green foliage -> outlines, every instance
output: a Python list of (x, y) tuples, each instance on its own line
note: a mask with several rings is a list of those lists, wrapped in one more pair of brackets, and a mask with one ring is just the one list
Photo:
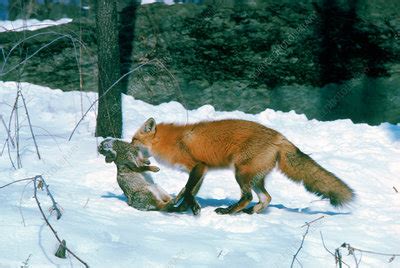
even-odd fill
[[(176, 98), (176, 92), (170, 92), (180, 84), (184, 95), (207, 93), (206, 88), (216, 83), (216, 88), (229, 87), (236, 81), (242, 86), (231, 90), (262, 90), (271, 89), (283, 85), (297, 84), (321, 86), (320, 74), (322, 67), (319, 58), (324, 48), (319, 31), (321, 24), (320, 14), (311, 3), (299, 3), (291, 1), (273, 2), (255, 7), (245, 6), (240, 8), (186, 4), (169, 6), (160, 4), (144, 5), (139, 8), (136, 25), (132, 59), (134, 66), (148, 60), (156, 58), (165, 66), (145, 66), (131, 76), (130, 83), (131, 92), (152, 96), (146, 101), (167, 101)], [(355, 29), (369, 43), (369, 47), (362, 42), (347, 46), (352, 57), (348, 62), (346, 80), (359, 75), (368, 64), (367, 56), (372, 45), (380, 54), (382, 60), (377, 63), (380, 67), (373, 73), (377, 76), (386, 74), (382, 70), (400, 60), (400, 45), (395, 38), (399, 36), (398, 21), (391, 17), (369, 17), (364, 14), (375, 14), (371, 11), (359, 8), (363, 16), (355, 25)], [(74, 48), (69, 39), (61, 39), (41, 52), (26, 63), (23, 80), (66, 90), (79, 90), (79, 76)], [(82, 39), (85, 45), (82, 51), (82, 66), (84, 89), (97, 90), (96, 68), (97, 61), (94, 20), (87, 19), (80, 22), (76, 19), (72, 23), (32, 32), (26, 32), (27, 37), (40, 32), (53, 31), (70, 34), (78, 38), (82, 28)], [(30, 39), (23, 44), (29, 54), (55, 38), (49, 34)], [(24, 33), (1, 33), (2, 46), (6, 52), (19, 40), (23, 39)], [(19, 52), (13, 52), (5, 69), (21, 61)], [(17, 72), (12, 72), (0, 78), (4, 80), (16, 80)], [(332, 42), (340, 42), (340, 33), (331, 32)], [(331, 60), (335, 64), (335, 54)]]
[[(60, 88), (64, 90), (79, 90), (79, 82), (80, 80), (77, 59), (79, 62), (80, 53), (78, 40), (81, 40), (84, 45), (82, 48), (82, 71), (85, 89), (95, 90), (97, 83), (97, 78), (93, 75), (96, 67), (97, 58), (96, 54), (95, 31), (94, 22), (90, 20), (82, 20), (83, 25), (82, 32), (80, 32), (80, 24), (77, 20), (68, 24), (42, 29), (36, 31), (16, 32), (10, 32), (0, 33), (2, 47), (6, 55), (10, 52), (14, 45), (23, 40), (21, 47), (20, 45), (10, 53), (3, 71), (6, 72), (34, 53), (40, 51), (24, 63), (24, 68), (21, 81), (25, 81), (54, 88)], [(17, 81), (19, 72), (18, 68), (13, 71), (7, 73), (0, 77), (1, 80), (6, 80)], [(54, 41), (54, 40), (66, 34), (66, 36)], [(71, 39), (72, 37), (75, 43), (75, 47)], [(3, 66), (3, 58), (0, 62)]]

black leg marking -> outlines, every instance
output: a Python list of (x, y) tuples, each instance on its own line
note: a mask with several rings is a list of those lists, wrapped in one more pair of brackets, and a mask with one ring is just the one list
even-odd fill
[(254, 206), (253, 206), (246, 208), (241, 211), (243, 212), (250, 215), (253, 214), (254, 214)]
[(225, 208), (219, 208), (215, 209), (215, 212), (218, 214), (232, 214), (237, 212), (238, 208), (242, 207), (244, 204), (248, 203), (252, 200), (252, 196), (251, 192), (245, 192), (247, 193), (243, 193), (242, 196), (238, 202)]
[(176, 208), (175, 208), (177, 212), (187, 211), (187, 208), (191, 208), (192, 211), (194, 215), (198, 215), (199, 214), (201, 210), (201, 206), (199, 204), (195, 199), (193, 192), (194, 189), (198, 189), (200, 186), (203, 177), (207, 169), (205, 165), (201, 163), (199, 163), (192, 169), (189, 175), (189, 179), (184, 188), (183, 199), (182, 203)]

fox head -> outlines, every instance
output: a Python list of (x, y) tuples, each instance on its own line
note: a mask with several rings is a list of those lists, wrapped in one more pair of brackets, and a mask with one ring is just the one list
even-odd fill
[(156, 131), (156, 122), (153, 118), (149, 118), (140, 128), (135, 134), (132, 139), (131, 144), (131, 145), (135, 147), (137, 146), (141, 148), (142, 150), (145, 149), (151, 149), (152, 144), (152, 140), (153, 142)]
[(105, 156), (105, 161), (108, 163), (115, 162), (116, 165), (129, 165), (130, 167), (137, 168), (145, 165), (149, 165), (150, 161), (146, 158), (144, 158), (140, 151), (138, 147), (131, 146), (129, 143), (121, 140), (111, 138), (107, 138), (102, 141), (98, 147), (98, 152)]

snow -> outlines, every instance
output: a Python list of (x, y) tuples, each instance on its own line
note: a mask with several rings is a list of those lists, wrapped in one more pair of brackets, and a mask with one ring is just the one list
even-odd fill
[(165, 0), (161, 1), (157, 0), (142, 0), (141, 3), (142, 5), (146, 4), (159, 3), (163, 3), (169, 5), (170, 5), (174, 4), (174, 0)]
[[(138, 211), (128, 206), (116, 181), (116, 168), (114, 164), (106, 164), (103, 157), (97, 153), (96, 146), (102, 140), (94, 138), (95, 112), (89, 113), (70, 142), (66, 140), (81, 116), (81, 99), (86, 109), (96, 98), (96, 93), (65, 92), (22, 82), (22, 91), (25, 97), (43, 161), (37, 159), (25, 115), (20, 109), (20, 142), (23, 169), (12, 169), (6, 149), (0, 160), (0, 185), (38, 174), (43, 174), (56, 200), (63, 209), (63, 217), (57, 221), (54, 214), (49, 217), (51, 223), (73, 251), (93, 267), (289, 267), (306, 229), (303, 223), (325, 216), (311, 225), (298, 259), (304, 267), (334, 267), (335, 260), (323, 247), (320, 235), (322, 231), (327, 248), (333, 251), (345, 242), (359, 248), (388, 253), (400, 253), (400, 193), (396, 193), (393, 187), (400, 189), (400, 125), (382, 124), (378, 126), (354, 124), (349, 120), (339, 120), (331, 122), (320, 122), (292, 112), (285, 113), (268, 109), (259, 114), (253, 115), (240, 112), (220, 112), (208, 105), (188, 112), (180, 103), (172, 102), (154, 106), (128, 96), (123, 96), (124, 122), (124, 139), (129, 140), (138, 127), (150, 116), (161, 122), (180, 122), (230, 118), (238, 118), (256, 121), (281, 132), (306, 153), (310, 153), (317, 162), (340, 177), (356, 191), (357, 198), (351, 206), (340, 210), (336, 209), (287, 179), (277, 169), (269, 175), (266, 187), (272, 196), (272, 203), (264, 213), (256, 215), (239, 214), (232, 216), (215, 214), (214, 209), (219, 206), (226, 206), (239, 199), (239, 188), (230, 170), (209, 171), (197, 197), (203, 209), (199, 215)], [(18, 267), (29, 257), (29, 267), (81, 267), (71, 255), (67, 260), (54, 257), (57, 242), (41, 217), (32, 196), (32, 185), (17, 183), (0, 190), (0, 267)], [(154, 181), (169, 193), (177, 194), (187, 181), (187, 174), (162, 165), (151, 158), (152, 164), (160, 165), (161, 171), (153, 175)], [(7, 120), (15, 99), (17, 86), (15, 82), (0, 82), (0, 114)], [(400, 267), (400, 257), (388, 262), (390, 257), (363, 253), (361, 267)], [(51, 204), (44, 191), (38, 195), (44, 208), (49, 208)], [(352, 257), (342, 251), (345, 262), (355, 267)], [(6, 141), (6, 131), (0, 125), (0, 141)], [(11, 153), (15, 158), (15, 149)], [(295, 267), (301, 266), (295, 261)]]
[(72, 22), (72, 19), (68, 18), (63, 18), (55, 21), (53, 20), (46, 20), (40, 21), (36, 19), (32, 19), (24, 20), (20, 19), (13, 21), (0, 21), (0, 32), (17, 31), (29, 30), (30, 31), (36, 30), (49, 27), (52, 26), (64, 24)]

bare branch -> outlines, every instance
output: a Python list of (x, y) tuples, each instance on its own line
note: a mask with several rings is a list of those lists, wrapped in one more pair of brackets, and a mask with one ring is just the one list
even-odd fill
[(12, 165), (15, 170), (17, 169), (11, 156), (11, 153), (9, 144), (8, 139), (6, 142), (8, 154), (9, 159)]
[[(15, 134), (16, 143), (17, 159), (17, 165), (18, 169), (21, 168), (22, 168), (21, 156), (20, 155), (19, 136), (19, 120), (18, 105), (16, 105), (15, 108), (15, 124), (14, 128)], [(19, 92), (20, 82), (18, 82), (18, 93), (17, 93), (19, 96)], [(18, 101), (18, 96), (17, 99)]]
[(40, 181), (44, 182), (42, 176), (40, 175), (37, 176), (35, 176), (34, 181), (34, 197), (40, 212), (41, 213), (43, 218), (47, 225), (50, 229), (55, 237), (58, 241), (58, 242), (66, 248), (64, 249), (68, 252), (73, 256), (86, 267), (89, 267), (88, 264), (81, 259), (67, 247), (63, 245), (62, 241), (59, 237), (56, 231), (50, 223), (46, 217), (41, 206), (37, 196), (37, 189), (38, 185), (37, 184), (38, 180), (42, 180)]
[(302, 248), (306, 237), (309, 231), (310, 226), (311, 225), (307, 224), (307, 228), (304, 234), (303, 235), (301, 243), (298, 249), (294, 255), (293, 256), (292, 260), (291, 265), (290, 267), (292, 268), (296, 259), (297, 259), (297, 255), (298, 255)]
[(131, 70), (123, 75), (116, 81), (100, 96), (92, 103), (83, 115), (75, 126), (69, 137), (68, 141), (70, 141), (76, 130), (80, 124), (84, 119), (88, 113), (97, 102), (103, 97), (118, 83), (124, 78), (140, 68), (151, 63), (155, 61), (156, 60), (151, 60), (147, 62), (142, 64)]
[(29, 178), (28, 178), (16, 180), (6, 184), (2, 186), (0, 186), (0, 189), (4, 188), (15, 183), (17, 183), (22, 181), (26, 181), (30, 180), (31, 181), (35, 178), (33, 177)]
[(42, 182), (46, 189), (47, 194), (50, 198), (53, 204), (52, 209), (56, 211), (57, 215), (57, 220), (61, 218), (62, 214), (58, 206), (56, 201), (54, 200), (53, 196), (49, 190), (49, 186), (45, 181), (43, 177), (42, 176), (40, 177)]
[(324, 218), (324, 216), (320, 216), (320, 217), (309, 222), (307, 222), (302, 226), (300, 227), (304, 227), (307, 226), (307, 228), (304, 234), (303, 235), (301, 243), (298, 249), (295, 254), (294, 254), (292, 259), (291, 266), (290, 267), (292, 268), (294, 264), (294, 263), (296, 259), (302, 268), (302, 265), (298, 259), (297, 258), (298, 255), (303, 247), (304, 242), (306, 237), (309, 232), (310, 227), (312, 223), (314, 223), (319, 220), (323, 218)]
[(353, 247), (349, 244), (347, 243), (343, 243), (341, 246), (341, 247), (346, 248), (353, 251), (357, 251), (370, 254), (385, 256), (395, 257), (399, 257), (400, 255), (400, 254), (385, 253), (362, 249)]
[[(19, 65), (23, 64), (42, 50), (57, 41), (63, 38), (67, 38), (71, 40), (73, 40), (83, 45), (83, 43), (79, 40), (75, 38), (68, 34), (62, 34), (57, 32), (51, 31), (47, 32), (44, 32), (35, 34), (25, 38), (16, 43), (10, 50), (5, 58), (0, 72), (0, 76), (6, 75), (8, 73), (16, 69)], [(25, 58), (25, 60), (15, 65), (10, 69), (9, 70), (4, 72), (4, 68), (6, 65), (7, 61), (11, 54), (15, 49), (26, 41), (41, 35), (47, 35), (45, 34), (54, 35), (58, 35), (59, 37), (54, 39), (50, 42), (44, 45), (38, 49), (32, 54), (28, 57)]]
[(19, 94), (23, 102), (23, 103), (25, 110), (28, 121), (29, 126), (32, 138), (33, 138), (34, 143), (36, 150), (37, 155), (40, 160), (41, 158), (38, 147), (37, 143), (33, 130), (31, 122), (30, 117), (26, 104), (25, 99), (23, 95), (21, 90), (20, 89)]
[[(337, 262), (337, 259), (335, 254), (328, 249), (326, 245), (321, 231), (320, 230), (320, 234), (323, 246), (325, 250), (329, 253), (335, 258), (335, 262)], [(342, 263), (346, 265), (349, 268), (351, 267), (346, 263), (342, 261)]]
[(61, 214), (61, 213), (58, 208), (57, 204), (49, 190), (49, 188), (42, 175), (36, 175), (36, 176), (29, 178), (22, 179), (13, 181), (2, 186), (0, 188), (1, 189), (18, 182), (25, 181), (33, 181), (34, 185), (34, 198), (37, 204), (39, 210), (46, 224), (50, 229), (58, 242), (59, 242), (59, 246), (63, 248), (80, 262), (86, 267), (89, 267), (89, 265), (68, 248), (59, 237), (56, 231), (50, 223), (44, 213), (37, 195), (37, 188), (42, 189), (44, 185), (46, 189), (47, 194), (50, 198), (53, 204), (52, 210), (56, 210), (57, 214), (57, 218), (58, 220)]
[(342, 256), (338, 247), (336, 250), (335, 248), (335, 256), (336, 264), (340, 265), (339, 266), (339, 268), (342, 268)]
[(0, 118), (5, 129), (7, 133), (8, 138), (10, 141), (13, 147), (15, 147), (15, 144), (11, 136), (10, 130), (9, 129), (6, 124), (2, 115), (0, 115)]
[(307, 222), (303, 225), (300, 227), (302, 228), (311, 224), (315, 222), (324, 218), (326, 216), (321, 215), (323, 216), (318, 217), (318, 218), (313, 220), (309, 222)]

